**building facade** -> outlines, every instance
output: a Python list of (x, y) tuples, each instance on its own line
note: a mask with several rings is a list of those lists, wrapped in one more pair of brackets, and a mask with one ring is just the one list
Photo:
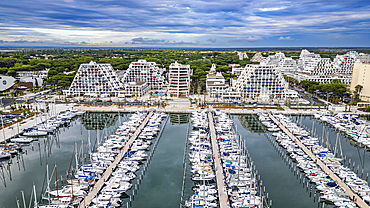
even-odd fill
[(77, 96), (89, 95), (93, 97), (97, 97), (99, 96), (103, 97), (112, 96), (118, 96), (119, 92), (123, 89), (123, 85), (120, 81), (115, 71), (110, 64), (98, 64), (92, 61), (87, 64), (81, 64), (78, 70), (74, 79), (71, 84), (70, 88), (64, 92), (66, 95)]
[(355, 91), (357, 85), (361, 85), (363, 87), (360, 92), (359, 94), (359, 98), (363, 101), (365, 101), (370, 102), (370, 81), (369, 83), (370, 77), (370, 62), (356, 62), (353, 69), (352, 78), (350, 88), (351, 92)]
[(210, 95), (210, 97), (222, 97), (223, 94), (227, 92), (228, 92), (228, 86), (226, 83), (226, 81), (221, 72), (217, 72), (216, 74), (207, 74), (206, 83), (206, 90), (208, 95)]
[(239, 60), (248, 59), (248, 57), (247, 53), (243, 52), (237, 52), (238, 56), (239, 56)]
[(48, 77), (48, 73), (50, 70), (48, 67), (47, 69), (38, 71), (17, 71), (17, 76), (21, 78), (24, 77), (31, 77), (36, 78), (47, 79)]
[(263, 55), (259, 52), (257, 53), (252, 57), (251, 61), (254, 62), (261, 62), (265, 61), (266, 58), (262, 56)]
[(279, 62), (278, 66), (280, 69), (282, 73), (282, 74), (291, 73), (295, 73), (297, 70), (297, 64), (295, 60), (291, 58), (284, 58)]
[(122, 81), (123, 83), (136, 82), (145, 82), (147, 83), (150, 90), (165, 90), (166, 88), (166, 84), (164, 80), (163, 73), (163, 69), (159, 68), (157, 64), (154, 62), (148, 62), (145, 60), (139, 60), (136, 62), (132, 62), (126, 72), (123, 76)]
[(0, 75), (0, 92), (6, 91), (7, 90), (14, 86), (16, 80), (15, 78), (10, 76)]
[(120, 93), (119, 97), (140, 97), (146, 94), (147, 93), (149, 88), (146, 82), (130, 82), (124, 84), (125, 93)]
[(260, 98), (263, 100), (267, 100), (273, 96), (278, 99), (282, 99), (290, 96), (288, 90), (288, 84), (283, 77), (281, 71), (277, 66), (273, 65), (261, 65), (246, 65), (245, 69), (238, 78), (236, 82), (235, 87), (236, 91), (239, 91), (244, 98), (249, 98), (256, 99)]
[(168, 91), (175, 96), (179, 97), (180, 96), (185, 96), (185, 97), (189, 96), (190, 82), (190, 77), (192, 73), (191, 68), (190, 70), (190, 65), (183, 65), (176, 62), (171, 64), (169, 67), (169, 84)]

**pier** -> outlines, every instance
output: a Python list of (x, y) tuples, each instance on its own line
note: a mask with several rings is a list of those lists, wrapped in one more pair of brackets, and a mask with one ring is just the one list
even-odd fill
[(127, 142), (124, 147), (121, 151), (116, 157), (112, 164), (107, 168), (101, 177), (91, 190), (87, 196), (82, 200), (79, 206), (79, 208), (85, 208), (85, 207), (90, 205), (91, 202), (96, 196), (104, 185), (104, 182), (108, 180), (114, 170), (119, 163), (127, 152), (134, 141), (136, 139), (148, 122), (150, 118), (153, 114), (152, 110), (140, 125), (133, 135), (131, 137)]
[(365, 201), (351, 190), (351, 188), (349, 187), (335, 174), (314, 154), (298, 139), (287, 129), (270, 113), (269, 112), (269, 116), (279, 127), (279, 128), (283, 130), (283, 132), (287, 134), (312, 160), (318, 165), (319, 165), (322, 170), (333, 180), (341, 187), (344, 188), (345, 192), (351, 197), (358, 206), (362, 208), (369, 207)]
[(219, 156), (219, 148), (217, 142), (216, 132), (215, 131), (213, 119), (212, 112), (208, 112), (209, 123), (209, 127), (211, 135), (211, 140), (212, 148), (214, 159), (215, 170), (216, 176), (217, 187), (219, 199), (219, 207), (222, 208), (227, 208), (228, 206), (228, 197), (225, 189), (224, 180), (223, 170), (221, 164), (221, 162)]
[(5, 127), (5, 128), (0, 130), (0, 143), (8, 142), (11, 138), (18, 136), (23, 133), (23, 129), (28, 128), (32, 128), (44, 122), (49, 118), (53, 117), (63, 111), (70, 109), (74, 105), (70, 105), (58, 104), (55, 108), (55, 112), (53, 111), (56, 114), (53, 116), (47, 116), (48, 113), (42, 113), (38, 112), (38, 115), (35, 115), (31, 117), (27, 118), (20, 122), (16, 122), (9, 126)]

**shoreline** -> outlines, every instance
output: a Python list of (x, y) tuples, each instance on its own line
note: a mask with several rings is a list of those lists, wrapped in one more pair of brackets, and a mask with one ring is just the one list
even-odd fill
[[(208, 108), (197, 108), (181, 107), (180, 109), (175, 107), (169, 106), (165, 108), (161, 107), (133, 107), (135, 106), (129, 107), (120, 107), (113, 105), (115, 106), (74, 106), (74, 108), (88, 112), (103, 113), (130, 113), (138, 111), (153, 111), (166, 113), (173, 114), (190, 114), (197, 111), (203, 110), (214, 111), (219, 110), (226, 113), (235, 115), (239, 115), (256, 114), (259, 112), (263, 112), (265, 113), (269, 112), (276, 113), (280, 113), (286, 115), (303, 115), (310, 116), (314, 114), (319, 112), (326, 111), (326, 109), (318, 110), (287, 110), (265, 109), (260, 108), (254, 109), (230, 109)], [(336, 113), (341, 113), (352, 114), (362, 116), (370, 116), (370, 113), (366, 112), (360, 112), (333, 112)]]

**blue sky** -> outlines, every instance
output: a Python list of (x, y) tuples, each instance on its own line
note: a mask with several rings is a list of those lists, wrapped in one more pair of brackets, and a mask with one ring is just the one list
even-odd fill
[(317, 1), (313, 0), (291, 1), (256, 0), (188, 0), (184, 1), (150, 0), (49, 0), (2, 0), (0, 4), (0, 45), (77, 46), (103, 46), (136, 47), (226, 47), (301, 46), (342, 47), (351, 46), (370, 47), (370, 0), (359, 1), (327, 0)]

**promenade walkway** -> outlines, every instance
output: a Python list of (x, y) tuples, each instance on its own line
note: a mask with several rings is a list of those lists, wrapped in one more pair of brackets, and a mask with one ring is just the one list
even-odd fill
[[(21, 134), (25, 128), (30, 128), (35, 126), (47, 120), (47, 118), (51, 117), (47, 117), (45, 113), (43, 115), (39, 114), (37, 117), (35, 116), (25, 119), (23, 121), (19, 123), (15, 123), (10, 126), (0, 130), (0, 143), (6, 141), (15, 136), (18, 135), (18, 131), (19, 129), (19, 134)], [(65, 105), (67, 104), (57, 104), (55, 107), (55, 113), (58, 114), (63, 111), (65, 111), (73, 107), (73, 104)], [(0, 121), (0, 127), (1, 125), (1, 119)]]
[(219, 147), (218, 147), (216, 134), (214, 126), (213, 117), (211, 112), (208, 113), (209, 123), (209, 127), (211, 135), (211, 141), (215, 167), (216, 173), (216, 179), (218, 192), (220, 205), (220, 208), (227, 208), (228, 206), (228, 197), (225, 189), (224, 182), (223, 170), (221, 164), (221, 162), (219, 156)]
[(354, 201), (358, 206), (362, 208), (369, 207), (365, 201), (351, 190), (338, 176), (334, 173), (314, 154), (298, 139), (287, 129), (270, 113), (269, 112), (269, 117), (289, 136), (307, 155), (317, 164), (318, 164), (323, 171), (333, 180), (340, 186), (345, 189), (346, 193), (351, 197), (352, 200), (354, 196)]
[(104, 182), (107, 181), (116, 167), (123, 158), (123, 157), (128, 151), (130, 147), (134, 141), (136, 139), (148, 122), (150, 118), (153, 114), (153, 112), (150, 112), (145, 119), (138, 128), (125, 145), (123, 149), (121, 151), (116, 157), (114, 161), (105, 171), (102, 176), (94, 186), (91, 191), (82, 201), (79, 206), (79, 208), (85, 208), (85, 207), (90, 205), (91, 202), (96, 196), (104, 185)]

